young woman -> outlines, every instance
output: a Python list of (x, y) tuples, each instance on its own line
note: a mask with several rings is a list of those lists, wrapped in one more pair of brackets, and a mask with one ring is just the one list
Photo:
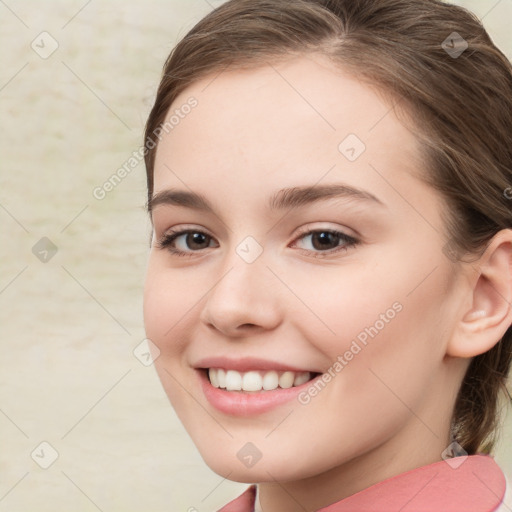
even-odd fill
[(435, 0), (230, 0), (208, 15), (185, 36), (168, 58), (146, 129), (148, 208), (154, 228), (144, 296), (145, 328), (160, 356), (154, 362), (166, 394), (207, 464), (226, 479), (253, 484), (222, 511), (480, 511), (511, 510), (505, 476), (492, 457), (501, 401), (507, 403), (506, 384), (512, 356), (512, 67), (474, 16), (464, 9)]

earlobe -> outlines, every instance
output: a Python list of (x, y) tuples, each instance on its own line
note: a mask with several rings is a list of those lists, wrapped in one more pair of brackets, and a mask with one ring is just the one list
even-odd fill
[(468, 291), (472, 295), (468, 301), (472, 305), (463, 313), (457, 325), (447, 348), (447, 354), (453, 357), (470, 358), (486, 352), (498, 343), (512, 323), (512, 230), (506, 229), (496, 234), (479, 260), (469, 265), (473, 274), (471, 278), (471, 285)]

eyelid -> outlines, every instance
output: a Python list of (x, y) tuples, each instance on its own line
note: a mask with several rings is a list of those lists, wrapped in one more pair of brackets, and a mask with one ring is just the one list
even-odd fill
[[(312, 231), (328, 231), (339, 232), (343, 234), (348, 237), (356, 239), (361, 239), (362, 237), (356, 230), (343, 226), (337, 225), (333, 227), (328, 227), (324, 224), (329, 223), (329, 221), (318, 221), (306, 224), (304, 227), (299, 228), (297, 233), (293, 236), (296, 237)], [(318, 226), (315, 224), (321, 224)]]
[(306, 253), (314, 258), (319, 259), (335, 258), (340, 252), (345, 252), (352, 248), (362, 244), (360, 237), (347, 234), (344, 230), (333, 228), (326, 228), (322, 227), (312, 228), (311, 227), (297, 234), (292, 243), (294, 247), (299, 241), (315, 234), (324, 232), (327, 233), (336, 234), (342, 243), (331, 249), (324, 251), (317, 251), (305, 249), (299, 247), (298, 250)]
[(209, 233), (206, 229), (198, 227), (194, 225), (188, 225), (178, 225), (181, 227), (175, 228), (173, 227), (166, 230), (164, 232), (160, 237), (157, 237), (155, 247), (159, 249), (169, 250), (168, 251), (177, 255), (181, 254), (192, 255), (196, 253), (200, 254), (200, 251), (183, 251), (171, 249), (169, 239), (173, 242), (177, 238), (190, 233), (200, 233), (205, 235), (214, 240), (216, 240), (214, 236)]
[(156, 229), (155, 232), (155, 236), (156, 240), (161, 240), (167, 236), (177, 234), (184, 234), (184, 232), (196, 232), (203, 233), (207, 235), (213, 239), (215, 239), (215, 235), (211, 234), (209, 230), (200, 226), (193, 224), (178, 224), (177, 226), (173, 226), (168, 228), (164, 230), (160, 236), (156, 237)]
[[(345, 252), (352, 248), (361, 244), (361, 240), (359, 236), (348, 235), (345, 231), (348, 228), (330, 228), (323, 226), (312, 227), (314, 223), (310, 223), (298, 229), (300, 230), (295, 234), (292, 241), (292, 248), (301, 240), (316, 233), (326, 232), (337, 235), (339, 239), (342, 243), (333, 248), (324, 251), (320, 250), (314, 250), (298, 247), (297, 250), (306, 254), (310, 257), (317, 259), (322, 259), (333, 258), (341, 252)], [(218, 244), (214, 236), (209, 233), (208, 230), (190, 225), (180, 225), (179, 228), (171, 228), (164, 233), (157, 242), (155, 247), (166, 250), (172, 255), (178, 257), (192, 257), (196, 256), (200, 257), (204, 254), (204, 250), (212, 247), (204, 248), (196, 251), (192, 250), (188, 251), (184, 251), (173, 247), (174, 241), (180, 237), (192, 233), (199, 233), (205, 235)]]
[[(352, 238), (360, 238), (361, 236), (357, 231), (344, 227), (326, 227), (324, 221), (324, 225), (314, 226), (316, 224), (322, 224), (322, 221), (318, 221), (313, 223), (309, 223), (298, 229), (293, 235), (293, 242), (300, 236), (311, 232), (324, 231), (340, 232), (346, 236)], [(213, 239), (217, 238), (205, 228), (192, 224), (180, 224), (178, 228), (171, 227), (165, 230), (161, 236), (157, 238), (156, 233), (156, 229), (153, 230), (153, 234), (152, 243), (158, 240), (161, 240), (167, 236), (175, 234), (177, 235), (181, 235), (191, 231), (205, 234)], [(346, 233), (348, 231), (354, 233), (352, 234)]]

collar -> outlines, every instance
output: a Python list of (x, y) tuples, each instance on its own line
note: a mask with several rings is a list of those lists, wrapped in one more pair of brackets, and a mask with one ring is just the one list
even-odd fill
[[(506, 488), (505, 476), (493, 457), (488, 455), (470, 455), (458, 465), (441, 461), (408, 471), (375, 484), (342, 500), (320, 509), (316, 512), (433, 512), (495, 512), (503, 501)], [(257, 487), (253, 484), (240, 496), (217, 512), (254, 512)]]

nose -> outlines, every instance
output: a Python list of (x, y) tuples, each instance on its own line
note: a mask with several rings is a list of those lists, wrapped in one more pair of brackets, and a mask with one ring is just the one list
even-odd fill
[(201, 321), (211, 329), (216, 330), (228, 337), (240, 337), (266, 330), (275, 329), (282, 320), (283, 302), (282, 285), (271, 270), (267, 266), (265, 260), (261, 255), (255, 262), (247, 263), (235, 253), (219, 273), (213, 286), (208, 293), (200, 317)]

